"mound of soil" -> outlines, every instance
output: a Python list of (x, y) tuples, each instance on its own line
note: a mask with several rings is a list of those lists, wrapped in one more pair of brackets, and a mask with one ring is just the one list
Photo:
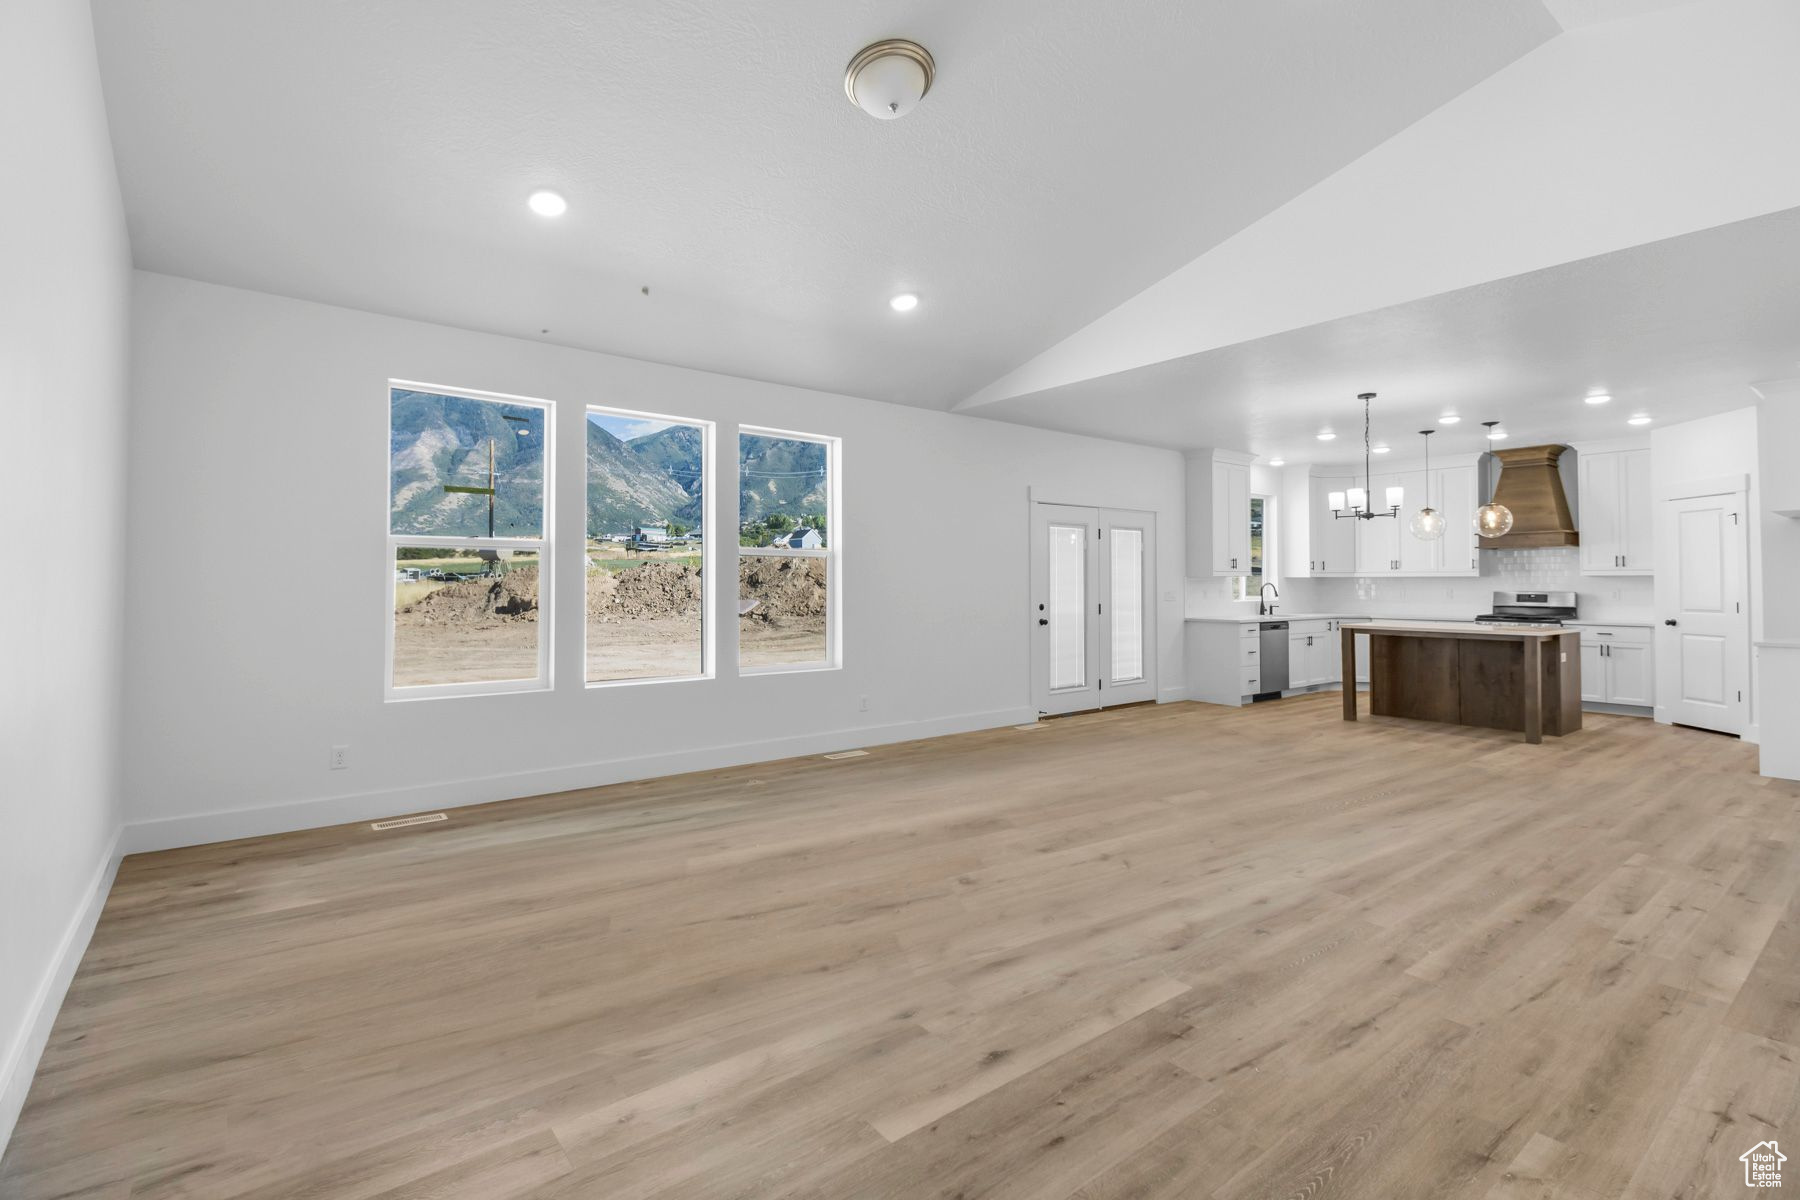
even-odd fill
[(698, 617), (703, 599), (702, 583), (700, 571), (687, 563), (649, 562), (617, 573), (609, 570), (589, 571), (587, 605), (589, 620), (611, 622), (645, 619)]
[(757, 600), (756, 606), (744, 616), (749, 620), (778, 621), (823, 616), (827, 608), (826, 563), (818, 558), (758, 557), (740, 558), (740, 600)]
[(501, 619), (536, 621), (538, 590), (538, 567), (523, 567), (500, 576), (453, 582), (435, 590), (401, 611), (414, 616), (422, 624), (478, 624)]
[[(699, 618), (703, 601), (701, 571), (688, 564), (652, 561), (618, 572), (607, 570), (590, 571), (587, 582), (587, 613), (589, 621), (608, 622)], [(402, 610), (412, 624), (473, 625), (509, 621), (536, 621), (538, 609), (538, 568), (525, 566), (500, 576), (449, 583)], [(745, 619), (776, 623), (824, 617), (827, 604), (825, 562), (812, 558), (745, 557), (739, 561), (739, 599), (757, 601)]]

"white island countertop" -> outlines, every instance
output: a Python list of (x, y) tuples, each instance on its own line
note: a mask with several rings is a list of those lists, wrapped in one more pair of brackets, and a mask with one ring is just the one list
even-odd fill
[(1470, 635), (1512, 638), (1542, 638), (1557, 637), (1570, 630), (1563, 626), (1528, 626), (1497, 624), (1468, 621), (1426, 621), (1366, 620), (1347, 623), (1342, 627), (1345, 631)]

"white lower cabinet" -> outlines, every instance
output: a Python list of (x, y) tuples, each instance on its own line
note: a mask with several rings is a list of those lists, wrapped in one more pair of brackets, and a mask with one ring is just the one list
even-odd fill
[(1617, 626), (1575, 625), (1581, 636), (1581, 699), (1585, 702), (1652, 708), (1655, 704), (1652, 630), (1646, 626)]
[[(1279, 690), (1274, 678), (1264, 676), (1259, 621), (1211, 621), (1189, 620), (1184, 628), (1188, 699), (1235, 706), (1246, 704), (1256, 695)], [(1289, 623), (1286, 691), (1341, 683), (1341, 624), (1362, 618), (1310, 618)], [(1367, 682), (1366, 639), (1358, 639), (1357, 681)]]
[(1292, 689), (1338, 683), (1342, 682), (1340, 619), (1292, 621), (1289, 632), (1289, 670), (1288, 687)]

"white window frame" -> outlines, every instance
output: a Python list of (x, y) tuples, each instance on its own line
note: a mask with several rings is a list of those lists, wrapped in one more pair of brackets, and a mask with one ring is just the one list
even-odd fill
[[(543, 399), (391, 378), (383, 395), (390, 415), (382, 515), (385, 538), (387, 593), (385, 633), (384, 698), (387, 703), (553, 690), (554, 587), (553, 514), (555, 459), (554, 402)], [(468, 537), (392, 533), (392, 463), (391, 424), (392, 392), (397, 389), (430, 393), (463, 399), (540, 409), (544, 417), (543, 528), (538, 538)], [(539, 581), (538, 612), (538, 673), (531, 679), (395, 686), (394, 665), (397, 586), (397, 549), (408, 547), (438, 548), (536, 550), (538, 557)]]
[[(1252, 493), (1251, 501), (1261, 500), (1263, 505), (1263, 527), (1262, 576), (1263, 582), (1279, 584), (1275, 571), (1275, 565), (1278, 561), (1274, 553), (1276, 536), (1275, 523), (1278, 502), (1276, 497), (1270, 494)], [(1260, 603), (1260, 594), (1248, 594), (1248, 582), (1255, 576), (1246, 574), (1230, 578), (1232, 590), (1244, 594), (1232, 596), (1235, 603)]]
[[(839, 670), (842, 666), (841, 643), (842, 601), (841, 597), (842, 491), (842, 441), (838, 437), (740, 424), (737, 428), (738, 437), (748, 436), (815, 443), (826, 447), (827, 501), (827, 546), (817, 550), (738, 546), (731, 567), (734, 584), (739, 573), (739, 560), (744, 557), (819, 558), (827, 561), (826, 658), (797, 663), (744, 666), (740, 644), (737, 667), (741, 677)], [(742, 480), (740, 476), (737, 493), (731, 499), (734, 531), (741, 525)], [(741, 442), (735, 449), (739, 470), (742, 462)]]
[[(586, 687), (592, 689), (693, 682), (715, 679), (717, 674), (716, 563), (715, 537), (708, 531), (702, 543), (702, 670), (697, 673), (594, 681), (586, 679), (588, 640), (591, 630), (587, 617), (586, 600), (588, 581), (587, 552), (591, 531), (586, 527), (587, 513), (584, 504), (581, 546), (583, 606), (582, 611), (582, 676)], [(585, 439), (587, 416), (593, 413), (624, 418), (663, 421), (699, 429), (702, 436), (702, 475), (703, 531), (713, 523), (709, 518), (716, 512), (715, 499), (717, 425), (714, 421), (589, 403), (583, 414)], [(583, 454), (583, 488), (586, 495), (586, 458)]]

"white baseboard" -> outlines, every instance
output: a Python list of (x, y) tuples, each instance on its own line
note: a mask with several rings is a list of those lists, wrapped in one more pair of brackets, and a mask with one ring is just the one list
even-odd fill
[(92, 875), (82, 906), (71, 917), (51, 962), (46, 966), (21, 1029), (13, 1035), (0, 1071), (0, 1155), (4, 1152), (28, 1094), (42, 1054), (70, 984), (89, 943), (121, 861), (122, 830), (118, 830)]
[(124, 831), (123, 853), (141, 853), (378, 819), (415, 812), (439, 810), (651, 778), (1030, 723), (1037, 719), (1034, 709), (1023, 707), (725, 745), (702, 749), (415, 785), (257, 807), (192, 814), (132, 823)]

